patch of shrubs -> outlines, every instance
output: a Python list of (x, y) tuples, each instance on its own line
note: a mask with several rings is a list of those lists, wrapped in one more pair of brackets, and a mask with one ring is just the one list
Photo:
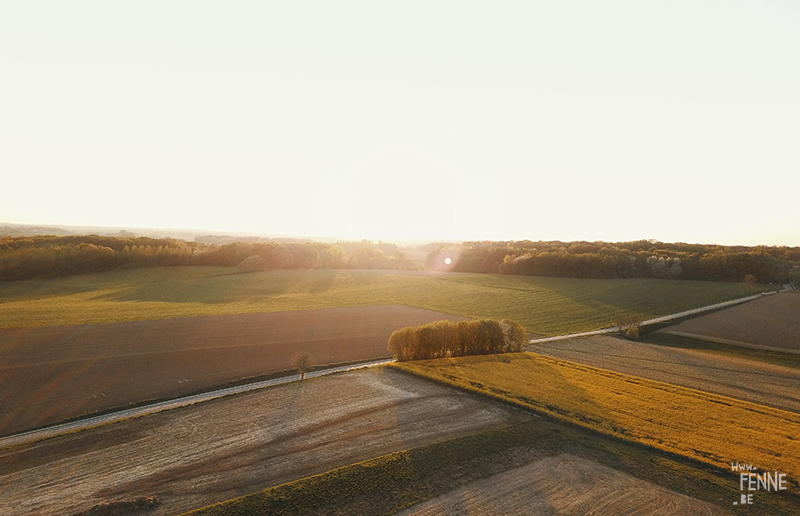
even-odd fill
[(499, 320), (481, 319), (462, 322), (440, 321), (416, 327), (407, 327), (393, 332), (389, 339), (387, 347), (395, 359), (399, 361), (417, 360), (450, 357), (518, 352), (522, 351), (528, 341), (526, 329), (514, 320)]

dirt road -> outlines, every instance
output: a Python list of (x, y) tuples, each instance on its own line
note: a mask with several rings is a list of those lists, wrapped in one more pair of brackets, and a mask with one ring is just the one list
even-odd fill
[(153, 515), (172, 515), (377, 456), (486, 429), (507, 425), (532, 417), (516, 410), (484, 401), (451, 389), (390, 370), (369, 369), (310, 379), (126, 421), (0, 451), (0, 483), (4, 515), (68, 515), (100, 503), (157, 495), (163, 504)]

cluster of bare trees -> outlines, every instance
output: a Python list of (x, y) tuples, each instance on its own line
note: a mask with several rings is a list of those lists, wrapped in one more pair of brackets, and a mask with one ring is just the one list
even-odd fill
[(496, 320), (482, 319), (460, 322), (440, 321), (416, 327), (407, 327), (393, 332), (389, 339), (387, 347), (396, 360), (403, 361), (472, 355), (518, 352), (522, 351), (528, 340), (526, 330), (518, 322), (510, 320)]

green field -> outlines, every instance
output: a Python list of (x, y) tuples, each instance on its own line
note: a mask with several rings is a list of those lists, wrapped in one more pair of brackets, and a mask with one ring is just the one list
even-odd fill
[(319, 270), (276, 270), (260, 273), (236, 274), (233, 268), (211, 267), (160, 267), (46, 279), (0, 283), (0, 327), (28, 327), (133, 321), (224, 314), (292, 310), (378, 304), (402, 304), (474, 318), (509, 318), (519, 321), (531, 332), (547, 335), (565, 334), (611, 326), (615, 315), (621, 312), (635, 313), (647, 318), (686, 310), (751, 294), (755, 289), (744, 284), (650, 279), (601, 280), (474, 274), (430, 274), (383, 271)]

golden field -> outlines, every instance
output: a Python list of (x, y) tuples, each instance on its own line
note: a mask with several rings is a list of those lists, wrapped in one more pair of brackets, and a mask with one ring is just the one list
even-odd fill
[(760, 471), (785, 473), (791, 491), (797, 492), (800, 475), (800, 415), (756, 404), (570, 362), (532, 353), (518, 353), (396, 363), (391, 366), (420, 376), (443, 382), (519, 405), (544, 415), (658, 449), (677, 454), (730, 470), (732, 463), (751, 464)]

